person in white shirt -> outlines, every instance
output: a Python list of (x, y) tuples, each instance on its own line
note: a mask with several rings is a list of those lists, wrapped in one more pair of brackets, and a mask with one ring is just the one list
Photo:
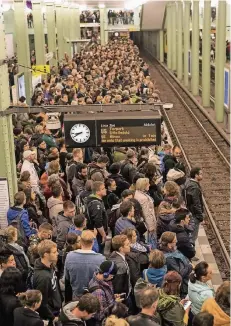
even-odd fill
[(28, 171), (30, 174), (30, 178), (31, 186), (34, 191), (39, 190), (39, 178), (36, 170), (33, 163), (35, 157), (35, 153), (29, 150), (25, 151), (24, 150), (23, 157), (24, 161), (22, 165), (21, 171), (21, 175), (24, 171)]

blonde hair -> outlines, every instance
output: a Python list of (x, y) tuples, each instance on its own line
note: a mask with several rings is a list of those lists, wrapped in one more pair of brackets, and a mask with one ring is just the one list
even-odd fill
[(46, 253), (50, 253), (53, 248), (57, 248), (56, 242), (55, 244), (53, 241), (49, 240), (44, 240), (40, 242), (37, 247), (38, 255), (39, 253), (40, 258), (43, 258), (45, 254)]
[(81, 235), (81, 241), (80, 239), (81, 246), (83, 243), (83, 246), (88, 246), (92, 245), (95, 237), (93, 232), (89, 230), (84, 230), (86, 231), (83, 231)]
[(128, 322), (124, 319), (116, 317), (115, 315), (112, 315), (110, 316), (106, 319), (105, 326), (129, 326)]
[(17, 240), (17, 230), (16, 228), (12, 226), (9, 226), (5, 229), (5, 233), (4, 231), (6, 238), (7, 236), (7, 243), (11, 243), (11, 242), (15, 241), (15, 237)]
[(147, 187), (149, 183), (149, 179), (147, 178), (139, 178), (136, 182), (136, 190), (142, 191), (146, 190)]
[(58, 161), (56, 160), (54, 160), (49, 163), (48, 171), (47, 169), (48, 176), (50, 176), (54, 174), (58, 174), (59, 172), (60, 166)]

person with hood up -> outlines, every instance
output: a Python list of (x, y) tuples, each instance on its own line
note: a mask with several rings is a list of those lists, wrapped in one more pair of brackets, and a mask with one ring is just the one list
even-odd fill
[(170, 225), (169, 230), (175, 233), (176, 233), (177, 241), (177, 247), (180, 252), (182, 252), (183, 255), (189, 259), (192, 259), (195, 255), (195, 246), (191, 239), (191, 231), (189, 227), (190, 218), (190, 214), (188, 210), (184, 208), (179, 208), (175, 213), (175, 223)]
[(85, 321), (91, 319), (100, 309), (100, 304), (98, 298), (89, 293), (84, 295), (78, 300), (80, 301), (74, 301), (67, 304), (62, 308), (60, 316), (60, 320), (62, 324), (62, 326), (86, 326), (86, 325)]
[(214, 317), (214, 326), (229, 326), (231, 321), (230, 314), (230, 281), (224, 281), (219, 287), (216, 292), (215, 297), (215, 298), (211, 297), (206, 300), (203, 304), (201, 310), (201, 312), (206, 312), (211, 313)]
[(143, 271), (143, 278), (144, 280), (146, 276), (148, 281), (148, 282), (155, 285), (160, 288), (162, 285), (164, 277), (167, 272), (166, 261), (164, 254), (159, 250), (156, 249), (151, 251), (149, 258), (149, 267)]
[(206, 283), (212, 279), (212, 269), (209, 265), (209, 264), (204, 261), (202, 261), (195, 266), (194, 270), (190, 275), (190, 279), (188, 285), (188, 293), (189, 299), (192, 303), (191, 308), (191, 318), (196, 315), (201, 311), (201, 308), (205, 300), (209, 298), (213, 298), (215, 294), (214, 290)]
[(104, 261), (100, 266), (98, 271), (96, 271), (92, 279), (89, 283), (88, 288), (91, 294), (98, 298), (100, 305), (100, 311), (93, 317), (94, 321), (94, 325), (101, 325), (102, 321), (109, 315), (110, 315), (110, 311), (114, 304), (116, 300), (120, 300), (120, 295), (114, 295), (113, 285), (112, 284), (112, 280), (117, 272), (117, 267), (115, 263), (110, 261)]
[(40, 308), (39, 307), (38, 312), (43, 320), (48, 320), (51, 326), (53, 322), (57, 322), (59, 314), (62, 304), (61, 291), (60, 293), (59, 283), (57, 280), (56, 272), (54, 266), (56, 265), (58, 258), (58, 252), (56, 244), (50, 240), (43, 240), (38, 246), (38, 253), (40, 257), (35, 262), (33, 280), (33, 289), (38, 290), (42, 293), (42, 300)]
[(56, 238), (57, 245), (59, 250), (62, 250), (64, 246), (66, 241), (66, 237), (68, 233), (69, 227), (73, 224), (73, 220), (75, 216), (76, 212), (76, 208), (74, 203), (70, 201), (66, 201), (63, 205), (63, 211), (58, 214), (56, 219), (57, 239)]
[(190, 307), (185, 310), (183, 304), (188, 300), (180, 300), (180, 286), (182, 281), (182, 277), (175, 271), (170, 271), (165, 275), (163, 285), (159, 292), (159, 299), (157, 309), (162, 321), (161, 325), (164, 326), (170, 325), (175, 326), (184, 326), (188, 324), (188, 318)]

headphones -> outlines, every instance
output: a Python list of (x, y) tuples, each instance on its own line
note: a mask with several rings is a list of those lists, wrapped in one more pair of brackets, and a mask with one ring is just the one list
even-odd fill
[(109, 277), (110, 273), (113, 271), (115, 264), (112, 260), (112, 264), (108, 272), (103, 273), (103, 276), (105, 279)]

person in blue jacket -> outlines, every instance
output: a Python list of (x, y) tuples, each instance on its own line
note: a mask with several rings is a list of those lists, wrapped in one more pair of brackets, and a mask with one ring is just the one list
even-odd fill
[(14, 206), (9, 208), (7, 215), (8, 225), (12, 225), (16, 227), (17, 227), (21, 237), (25, 240), (29, 238), (32, 235), (37, 233), (37, 230), (34, 229), (30, 226), (29, 221), (29, 216), (27, 210), (23, 208), (26, 202), (26, 197), (23, 191), (19, 191), (21, 192), (16, 193), (14, 197)]

